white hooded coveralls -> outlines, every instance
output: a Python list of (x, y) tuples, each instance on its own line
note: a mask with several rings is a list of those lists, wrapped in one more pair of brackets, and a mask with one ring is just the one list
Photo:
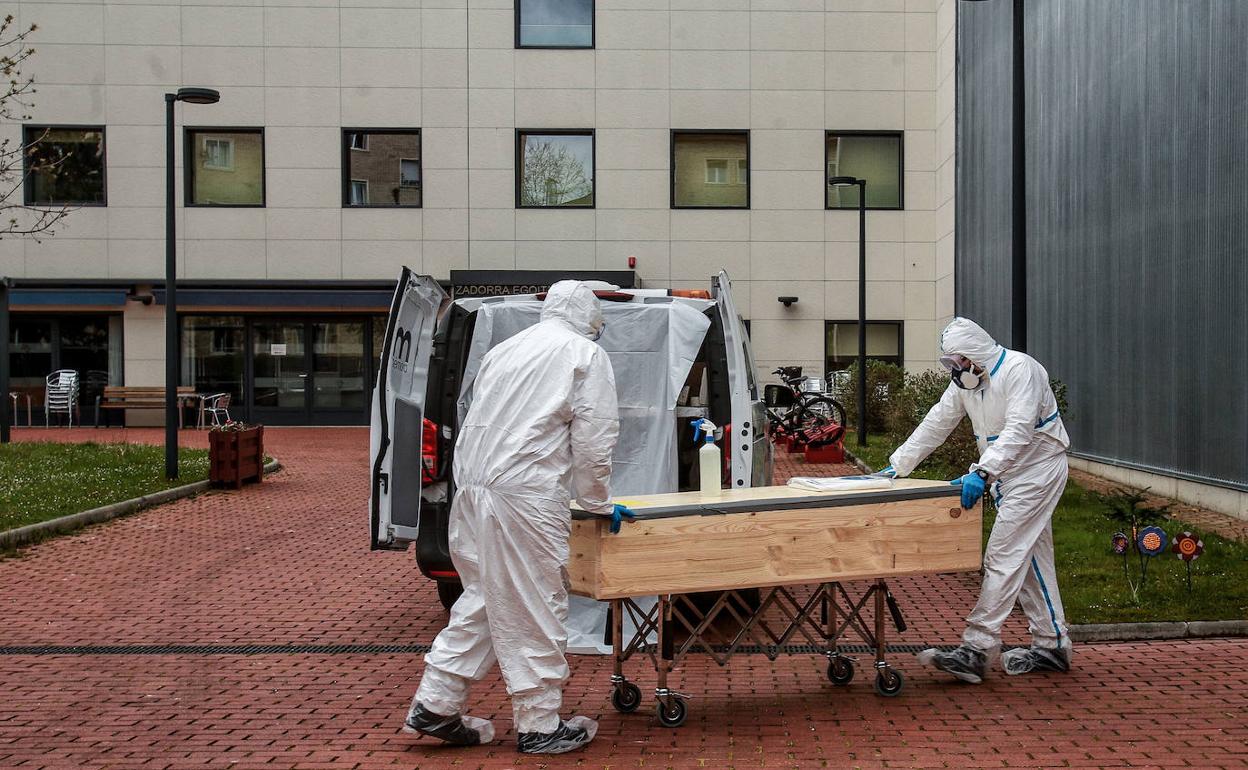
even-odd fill
[(589, 512), (609, 514), (613, 509), (608, 489), (613, 454), (618, 434), (618, 410), (614, 376), (607, 353), (592, 340), (603, 323), (599, 300), (580, 282), (562, 281), (551, 287), (543, 304), (541, 322), (504, 341), (486, 355), (473, 387), (473, 397), (458, 437), (454, 460), (456, 492), (449, 521), (449, 547), (465, 590), (425, 659), (425, 672), (413, 701), (439, 715), (463, 714), (470, 683), (486, 676), (497, 659), (512, 701), (517, 732), (551, 733), (559, 727), (562, 683), (570, 676), (565, 657), (571, 490), (574, 486), (579, 504)]
[(987, 380), (976, 390), (965, 390), (951, 383), (907, 441), (889, 457), (898, 476), (906, 476), (948, 437), (964, 416), (970, 417), (981, 457), (969, 470), (983, 469), (995, 483), (989, 487), (999, 510), (983, 556), (983, 579), (980, 597), (968, 619), (963, 644), (994, 655), (999, 648), (1001, 628), (1017, 600), (1025, 612), (1035, 646), (1053, 649), (1070, 645), (1055, 573), (1051, 518), (1064, 490), (1068, 471), (1065, 452), (1070, 445), (1045, 368), (1030, 356), (998, 345), (986, 331), (970, 320), (956, 317), (942, 333), (941, 346), (945, 356), (963, 355), (985, 371)]

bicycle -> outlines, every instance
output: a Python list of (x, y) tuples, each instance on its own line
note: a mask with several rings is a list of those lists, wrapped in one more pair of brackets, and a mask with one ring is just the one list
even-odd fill
[(772, 435), (780, 438), (795, 437), (804, 444), (817, 435), (820, 444), (834, 443), (844, 435), (845, 410), (839, 402), (826, 394), (803, 389), (805, 381), (801, 366), (785, 366), (771, 372), (784, 380), (784, 385), (768, 384), (765, 389), (765, 401)]

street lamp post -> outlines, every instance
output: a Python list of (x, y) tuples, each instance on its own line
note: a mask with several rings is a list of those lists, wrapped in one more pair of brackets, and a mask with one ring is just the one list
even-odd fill
[[(10, 443), (10, 428), (15, 415), (11, 415), (9, 410), (10, 400), (9, 392), (10, 382), (10, 360), (9, 341), (10, 337), (9, 320), (9, 278), (0, 275), (0, 443)], [(14, 404), (14, 413), (17, 405)]]
[(175, 195), (174, 147), (175, 143), (174, 118), (174, 105), (179, 101), (195, 104), (212, 104), (219, 101), (220, 93), (214, 89), (187, 87), (164, 95), (166, 106), (166, 248), (165, 313), (166, 359), (165, 472), (168, 479), (178, 479), (178, 419), (180, 405), (177, 398), (178, 372), (178, 338), (176, 294)]
[(866, 364), (866, 230), (866, 179), (849, 176), (836, 176), (829, 179), (829, 185), (835, 187), (858, 186), (859, 234), (859, 276), (858, 343), (857, 365), (858, 369), (857, 400), (857, 445), (864, 448), (867, 444), (866, 398), (867, 379)]

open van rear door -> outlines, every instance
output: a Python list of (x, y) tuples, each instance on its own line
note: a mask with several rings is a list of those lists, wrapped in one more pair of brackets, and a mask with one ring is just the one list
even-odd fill
[(763, 428), (755, 423), (753, 404), (757, 399), (752, 362), (746, 352), (746, 332), (732, 297), (729, 277), (726, 271), (722, 271), (712, 278), (712, 295), (716, 302), (723, 329), (728, 367), (732, 420), (732, 436), (725, 436), (731, 451), (731, 488), (751, 487), (755, 433)]
[(449, 297), (431, 277), (417, 275), (404, 266), (391, 305), (372, 404), (370, 440), (370, 544), (372, 549), (404, 550), (408, 543), (416, 539), (421, 499), (423, 422), (432, 339), (441, 306)]

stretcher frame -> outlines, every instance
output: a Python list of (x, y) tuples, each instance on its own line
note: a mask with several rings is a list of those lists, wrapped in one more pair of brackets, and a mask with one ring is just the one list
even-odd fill
[[(646, 610), (632, 598), (611, 599), (607, 632), (613, 649), (612, 704), (621, 713), (635, 712), (641, 704), (641, 690), (624, 675), (624, 663), (640, 654), (650, 658), (657, 676), (655, 691), (658, 719), (664, 726), (677, 727), (686, 720), (689, 695), (669, 688), (668, 677), (692, 651), (703, 651), (722, 667), (737, 655), (757, 651), (773, 661), (783, 654), (810, 654), (791, 650), (796, 636), (828, 659), (827, 678), (837, 686), (848, 685), (855, 677), (855, 660), (839, 649), (848, 631), (874, 652), (875, 691), (886, 698), (902, 693), (905, 677), (886, 661), (886, 606), (899, 633), (907, 627), (885, 579), (876, 579), (855, 599), (841, 582), (818, 583), (808, 597), (802, 598), (788, 586), (766, 587), (760, 594), (757, 609), (741, 590), (723, 591), (705, 611), (687, 594), (660, 595), (656, 604)], [(725, 615), (735, 623), (735, 632), (723, 632), (715, 622)], [(779, 626), (765, 616), (774, 608), (783, 616)], [(624, 617), (631, 619), (636, 631), (625, 639)], [(863, 614), (868, 605), (874, 609), (870, 621)], [(676, 637), (682, 630), (686, 636), (677, 644)]]

